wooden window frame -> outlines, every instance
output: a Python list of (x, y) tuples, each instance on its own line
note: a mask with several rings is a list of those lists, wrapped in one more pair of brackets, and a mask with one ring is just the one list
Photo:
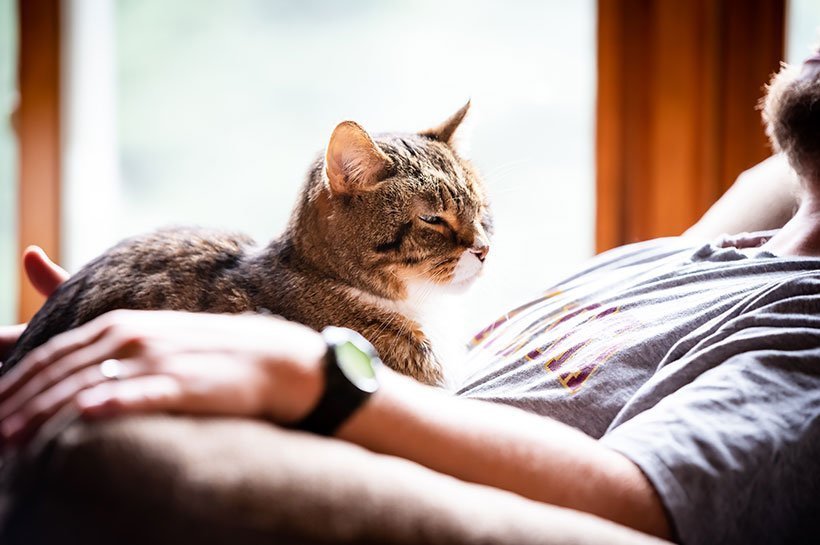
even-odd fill
[(743, 171), (771, 154), (756, 106), (770, 75), (778, 69), (784, 50), (786, 0), (598, 0), (598, 66), (596, 160), (596, 249), (600, 251), (630, 242), (679, 234), (692, 225)]
[[(30, 244), (40, 245), (53, 259), (60, 260), (61, 132), (61, 0), (18, 0), (17, 7), (19, 28), (18, 69), (19, 103), (14, 115), (14, 124), (18, 141), (18, 256)], [(33, 289), (21, 267), (18, 277), (18, 316), (21, 321), (27, 321), (42, 304), (43, 298)]]
[[(596, 246), (599, 251), (625, 243), (660, 236), (677, 234), (694, 222), (718, 198), (740, 172), (770, 154), (754, 107), (764, 83), (783, 57), (786, 0), (598, 0), (598, 91), (596, 153)], [(51, 257), (60, 260), (61, 192), (61, 0), (18, 0), (19, 34), (19, 105), (14, 118), (19, 145), (18, 242), (20, 252), (31, 243), (43, 247)], [(28, 320), (44, 301), (19, 272), (19, 319)]]

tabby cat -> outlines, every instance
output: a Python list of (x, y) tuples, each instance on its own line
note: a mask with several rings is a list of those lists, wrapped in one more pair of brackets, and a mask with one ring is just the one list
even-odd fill
[(125, 240), (84, 266), (53, 294), (29, 324), (3, 368), (5, 373), (28, 352), (53, 336), (113, 309), (166, 309), (222, 313), (267, 311), (318, 329), (333, 324), (357, 330), (373, 343), (389, 367), (427, 384), (442, 384), (445, 372), (418, 320), (418, 297), (435, 285), (456, 288), (467, 286), (479, 273), (489, 248), (491, 218), (483, 185), (470, 163), (459, 156), (450, 143), (469, 107), (469, 102), (441, 125), (420, 133), (370, 135), (356, 123), (347, 120), (335, 127), (324, 155), (311, 168), (284, 233), (262, 249), (246, 236), (195, 229), (168, 229)]

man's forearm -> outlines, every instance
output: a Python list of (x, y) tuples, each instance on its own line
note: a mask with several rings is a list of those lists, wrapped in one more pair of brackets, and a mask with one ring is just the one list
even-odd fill
[(773, 229), (782, 227), (793, 215), (797, 207), (797, 177), (784, 156), (775, 155), (743, 172), (725, 193), (703, 216), (699, 221), (685, 232), (684, 236), (699, 240), (710, 240), (722, 234), (735, 234), (741, 232)]
[(341, 428), (338, 436), (375, 451), (410, 459), (437, 471), (465, 480), (508, 490), (535, 500), (589, 512), (652, 534), (668, 538), (669, 530), (664, 511), (654, 489), (641, 472), (631, 461), (582, 433), (561, 423), (512, 408), (478, 401), (456, 398), (390, 372), (385, 374), (383, 388)]

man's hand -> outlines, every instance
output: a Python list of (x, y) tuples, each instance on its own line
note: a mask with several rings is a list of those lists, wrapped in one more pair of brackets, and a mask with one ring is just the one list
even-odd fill
[[(50, 296), (69, 276), (67, 272), (58, 265), (51, 261), (42, 249), (36, 246), (29, 246), (23, 254), (23, 263), (29, 280), (38, 292), (46, 297)], [(0, 361), (4, 360), (6, 356), (24, 330), (25, 324), (10, 326), (0, 326)]]
[(17, 324), (19, 325), (4, 326), (0, 326), (0, 361), (4, 361), (8, 354), (14, 346), (17, 340), (26, 328), (26, 324)]
[(55, 337), (32, 351), (0, 381), (0, 429), (5, 445), (27, 441), (52, 415), (71, 403), (84, 415), (92, 417), (131, 412), (166, 412), (263, 417), (282, 424), (300, 420), (316, 403), (323, 388), (322, 359), (326, 349), (321, 336), (307, 327), (281, 319), (255, 315), (222, 315), (165, 311), (142, 311), (116, 310)]
[(68, 272), (52, 261), (40, 247), (36, 246), (30, 246), (24, 251), (23, 258), (23, 263), (28, 278), (31, 283), (39, 293), (46, 297), (50, 296), (63, 282), (69, 278)]

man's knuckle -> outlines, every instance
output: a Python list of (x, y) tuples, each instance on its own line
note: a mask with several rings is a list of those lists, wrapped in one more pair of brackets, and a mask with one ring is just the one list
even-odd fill
[(48, 366), (42, 370), (39, 374), (40, 380), (45, 384), (52, 384), (56, 382), (60, 377), (60, 370), (55, 368), (54, 366)]
[(109, 312), (108, 314), (111, 319), (115, 321), (123, 321), (127, 315), (127, 309), (115, 309)]
[(107, 331), (116, 330), (125, 326), (129, 323), (128, 316), (128, 311), (125, 309), (115, 309), (105, 314), (101, 319), (103, 326)]
[(36, 348), (30, 352), (24, 361), (22, 367), (36, 371), (43, 368), (47, 360), (48, 348), (45, 344), (40, 347)]
[(129, 343), (137, 334), (129, 324), (118, 321), (113, 321), (106, 329), (106, 335), (115, 341), (119, 345), (123, 345)]
[(47, 400), (42, 397), (38, 397), (30, 402), (21, 412), (27, 420), (32, 420), (40, 418), (46, 414), (50, 405)]
[(140, 351), (146, 347), (147, 341), (145, 337), (130, 329), (126, 329), (118, 337), (118, 343), (120, 348), (124, 350)]
[(120, 396), (114, 393), (109, 397), (107, 398), (103, 404), (104, 408), (117, 410), (125, 408), (125, 402)]

